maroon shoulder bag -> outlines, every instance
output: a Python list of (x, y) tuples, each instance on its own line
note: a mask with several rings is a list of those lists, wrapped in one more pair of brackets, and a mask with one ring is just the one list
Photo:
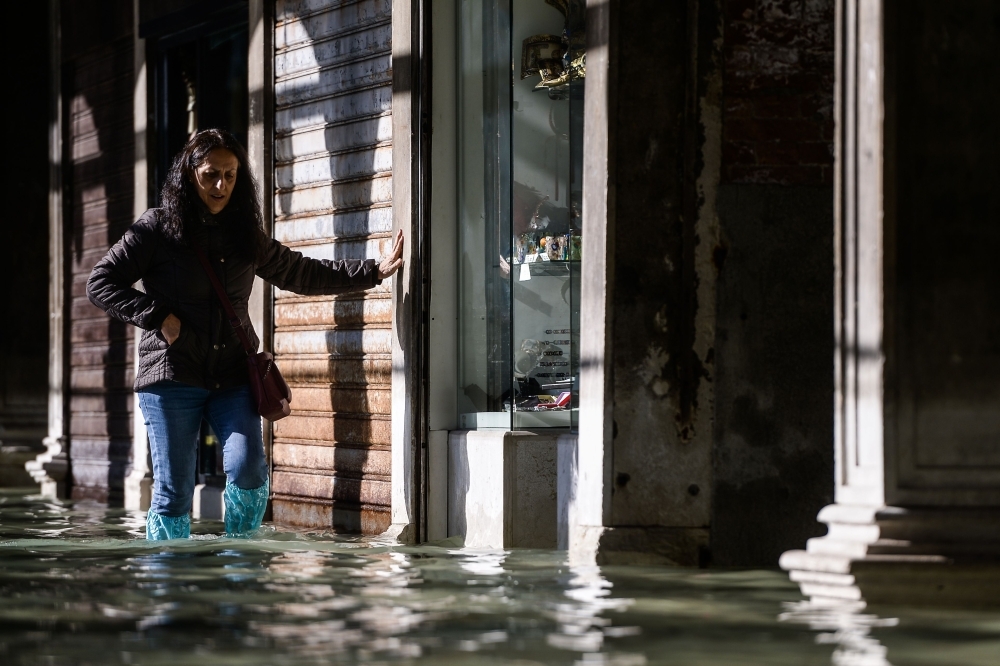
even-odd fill
[(272, 354), (268, 352), (256, 353), (247, 334), (224, 289), (204, 252), (199, 247), (193, 247), (229, 319), (230, 324), (236, 333), (247, 355), (248, 374), (256, 409), (259, 415), (270, 421), (282, 419), (290, 414), (291, 391), (277, 367)]

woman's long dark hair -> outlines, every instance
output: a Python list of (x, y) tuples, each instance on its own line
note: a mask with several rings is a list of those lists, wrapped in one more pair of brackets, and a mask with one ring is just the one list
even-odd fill
[(213, 149), (225, 149), (235, 155), (239, 164), (234, 188), (227, 206), (220, 214), (225, 217), (225, 226), (230, 230), (243, 255), (252, 262), (256, 256), (262, 234), (263, 222), (257, 184), (250, 167), (246, 150), (228, 131), (217, 129), (207, 129), (196, 133), (176, 156), (168, 173), (161, 194), (161, 207), (164, 211), (163, 222), (165, 234), (180, 242), (187, 242), (186, 225), (199, 222), (202, 216), (208, 212), (198, 194), (192, 181), (196, 169)]

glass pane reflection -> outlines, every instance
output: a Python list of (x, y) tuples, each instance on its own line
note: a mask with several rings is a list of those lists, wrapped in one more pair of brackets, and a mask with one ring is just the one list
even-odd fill
[(459, 399), (462, 427), (567, 427), (573, 425), (578, 391), (579, 278), (583, 243), (581, 230), (584, 51), (584, 5), (582, 1), (497, 0), (460, 4), (460, 159), (459, 170), (461, 281), (461, 387)]

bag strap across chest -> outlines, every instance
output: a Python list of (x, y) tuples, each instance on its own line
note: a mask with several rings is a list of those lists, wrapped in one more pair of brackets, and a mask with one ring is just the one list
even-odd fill
[(194, 251), (203, 267), (229, 320), (230, 324), (236, 333), (247, 355), (255, 353), (254, 348), (240, 318), (235, 311), (227, 294), (207, 256), (201, 248), (193, 246)]

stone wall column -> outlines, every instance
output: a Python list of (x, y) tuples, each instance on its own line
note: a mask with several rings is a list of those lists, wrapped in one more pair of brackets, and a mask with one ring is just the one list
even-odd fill
[[(133, 130), (135, 135), (134, 148), (134, 194), (133, 217), (137, 220), (148, 208), (147, 194), (149, 190), (147, 148), (148, 143), (147, 120), (148, 94), (145, 40), (139, 36), (140, 0), (134, 0), (133, 11), (134, 59)], [(153, 479), (149, 443), (143, 417), (136, 396), (132, 403), (133, 447), (130, 465), (124, 481), (124, 506), (127, 510), (148, 511), (151, 502)], [(133, 350), (133, 368), (139, 369), (138, 342), (140, 336), (136, 335)]]
[(428, 91), (424, 89), (426, 60), (424, 51), (429, 41), (429, 4), (422, 0), (392, 0), (392, 52), (393, 72), (392, 87), (393, 239), (397, 230), (402, 230), (405, 238), (402, 267), (392, 278), (391, 471), (391, 524), (386, 534), (406, 544), (424, 540), (426, 532), (425, 512), (426, 426), (422, 376), (426, 351), (425, 313), (429, 267), (424, 228), (427, 196), (429, 120)]
[[(822, 509), (818, 519), (829, 527), (828, 535), (809, 540), (806, 550), (786, 551), (779, 562), (807, 596), (820, 603), (855, 602), (995, 602), (1000, 596), (1000, 462), (996, 448), (982, 447), (977, 441), (1000, 441), (1000, 432), (984, 433), (998, 424), (988, 403), (997, 393), (956, 402), (972, 373), (952, 366), (922, 366), (939, 369), (931, 384), (948, 387), (939, 397), (926, 390), (926, 374), (915, 374), (913, 368), (940, 354), (940, 336), (955, 335), (955, 349), (978, 355), (979, 363), (996, 363), (995, 352), (956, 326), (929, 341), (911, 308), (917, 291), (904, 266), (916, 256), (926, 272), (930, 259), (938, 273), (947, 277), (962, 258), (942, 248), (921, 256), (921, 211), (900, 219), (900, 197), (914, 196), (895, 152), (903, 141), (904, 121), (893, 102), (903, 91), (892, 54), (905, 58), (893, 38), (896, 17), (878, 0), (840, 0), (837, 7), (836, 163), (835, 204), (835, 503)], [(955, 205), (953, 225), (978, 224)], [(962, 288), (996, 290), (971, 280)], [(935, 290), (920, 289), (920, 298), (928, 298)], [(911, 134), (910, 147), (921, 140)], [(934, 286), (952, 289), (952, 282)]]
[[(579, 436), (575, 462), (570, 441), (561, 448), (560, 470), (575, 477), (561, 482), (570, 558), (603, 562), (657, 562), (696, 565), (707, 559), (712, 490), (712, 371), (716, 272), (711, 257), (719, 231), (714, 207), (719, 168), (719, 6), (712, 2), (663, 3), (651, 1), (627, 3), (587, 2), (587, 74), (585, 84)], [(655, 68), (656, 85), (648, 84), (649, 67)]]

